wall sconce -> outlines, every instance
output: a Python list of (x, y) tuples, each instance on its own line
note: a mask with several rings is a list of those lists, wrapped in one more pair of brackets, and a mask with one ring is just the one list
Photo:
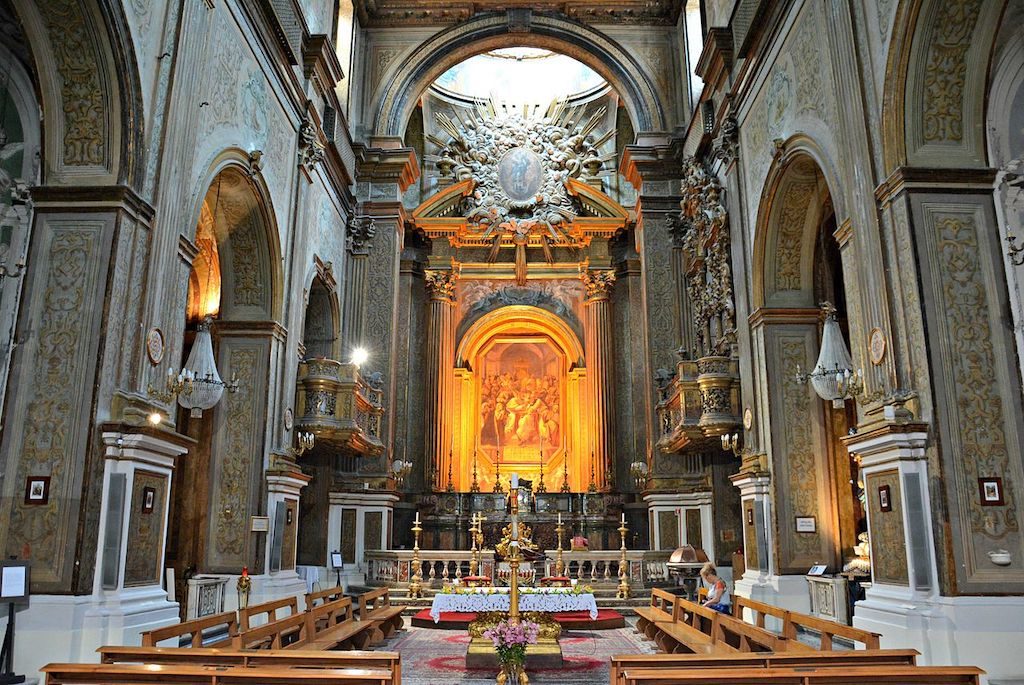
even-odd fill
[(645, 488), (647, 484), (650, 472), (649, 468), (646, 462), (641, 460), (636, 460), (630, 464), (630, 474), (632, 477), (637, 488), (640, 489)]
[(315, 437), (313, 433), (299, 431), (296, 435), (297, 447), (288, 447), (288, 453), (294, 457), (297, 458), (306, 452), (311, 450), (315, 443)]
[(403, 487), (406, 479), (412, 470), (412, 462), (399, 459), (392, 462), (392, 471), (398, 487)]
[(369, 357), (369, 352), (364, 348), (358, 347), (353, 350), (351, 358), (351, 362), (357, 366), (361, 366), (367, 362)]
[(845, 400), (861, 394), (863, 390), (863, 377), (860, 370), (854, 370), (851, 356), (847, 348), (837, 321), (835, 308), (828, 302), (823, 302), (821, 307), (825, 315), (825, 319), (819, 356), (815, 366), (811, 373), (803, 374), (798, 364), (795, 380), (802, 385), (809, 381), (817, 394), (825, 401), (831, 401), (834, 408), (845, 407)]
[(739, 433), (733, 433), (731, 434), (725, 434), (721, 435), (722, 449), (725, 451), (731, 452), (738, 456), (742, 453), (738, 447)]

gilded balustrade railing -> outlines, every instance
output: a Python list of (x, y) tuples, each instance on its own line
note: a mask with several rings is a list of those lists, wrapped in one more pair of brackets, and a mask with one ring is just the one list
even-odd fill
[(362, 376), (357, 365), (326, 359), (319, 358), (305, 360), (299, 364), (296, 429), (313, 433), (318, 441), (366, 456), (377, 456), (385, 450), (380, 433), (382, 417), (384, 413), (382, 388), (379, 382), (371, 382)]
[[(621, 554), (620, 550), (595, 550), (582, 552), (563, 551), (562, 556), (567, 576), (585, 584), (614, 587), (617, 582)], [(471, 551), (428, 550), (420, 549), (419, 556), (424, 586), (437, 588), (468, 575), (471, 556)], [(375, 585), (405, 586), (413, 572), (413, 554), (411, 550), (365, 551), (368, 582)], [(636, 587), (648, 587), (665, 582), (668, 578), (663, 566), (670, 553), (644, 550), (626, 550), (628, 566), (626, 570), (629, 582)], [(479, 575), (495, 578), (494, 550), (481, 550)], [(554, 576), (556, 552), (548, 550), (549, 559), (544, 562), (543, 575)]]

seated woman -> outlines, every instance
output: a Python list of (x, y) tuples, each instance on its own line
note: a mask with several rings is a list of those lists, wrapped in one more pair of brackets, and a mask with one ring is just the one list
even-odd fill
[(712, 562), (705, 563), (700, 572), (700, 576), (709, 588), (707, 600), (702, 604), (704, 606), (723, 613), (730, 613), (730, 608), (726, 583), (717, 574), (717, 570)]

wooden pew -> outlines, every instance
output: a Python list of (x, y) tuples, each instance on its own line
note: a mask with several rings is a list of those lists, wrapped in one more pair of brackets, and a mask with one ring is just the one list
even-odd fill
[(339, 599), (345, 596), (345, 594), (340, 586), (338, 586), (315, 592), (305, 594), (305, 606), (307, 610), (319, 605)]
[(106, 646), (98, 649), (101, 663), (108, 664), (123, 663), (176, 664), (180, 663), (213, 666), (267, 666), (313, 668), (359, 668), (388, 669), (392, 674), (393, 685), (401, 685), (401, 660), (398, 652), (349, 650), (342, 651), (244, 650), (201, 648)]
[(287, 616), (292, 616), (298, 613), (298, 599), (293, 596), (246, 607), (239, 610), (239, 627), (240, 631), (247, 631), (262, 621), (253, 620), (264, 615), (263, 623), (270, 623), (278, 620), (277, 612), (281, 609), (288, 609)]
[(339, 683), (345, 685), (393, 685), (391, 672), (385, 669), (359, 668), (329, 668), (317, 669), (270, 667), (232, 667), (183, 664), (55, 664), (43, 668), (47, 685), (105, 685), (112, 684), (139, 685), (145, 683), (179, 683), (183, 685), (301, 685), (308, 683)]
[(305, 614), (307, 623), (305, 643), (295, 643), (292, 647), (305, 650), (364, 649), (371, 643), (377, 629), (376, 621), (355, 621), (353, 615), (352, 599), (347, 596), (309, 609)]
[[(154, 646), (165, 640), (177, 638), (179, 643), (174, 646), (180, 646), (181, 640), (186, 635), (190, 636), (190, 643), (192, 647), (228, 645), (238, 632), (238, 620), (235, 612), (231, 611), (200, 618), (145, 632), (142, 633), (142, 645), (149, 647)], [(226, 635), (223, 639), (215, 640), (204, 645), (204, 633), (210, 633), (212, 628), (222, 627)]]
[(747, 668), (792, 667), (810, 665), (821, 667), (838, 667), (872, 665), (914, 666), (919, 653), (915, 650), (845, 650), (824, 652), (743, 653), (702, 655), (694, 654), (629, 654), (612, 656), (610, 660), (610, 685), (623, 685), (622, 670), (629, 669), (667, 668), (671, 669), (740, 667)]
[(733, 613), (736, 618), (743, 620), (745, 608), (753, 614), (754, 624), (761, 628), (765, 628), (767, 615), (779, 620), (782, 626), (781, 635), (795, 641), (799, 627), (821, 635), (821, 650), (831, 650), (833, 646), (833, 637), (838, 636), (855, 643), (859, 642), (867, 649), (877, 650), (879, 646), (879, 634), (796, 612), (791, 611), (758, 601), (736, 596), (733, 600)]
[(761, 669), (731, 668), (699, 668), (695, 669), (635, 668), (622, 671), (620, 683), (626, 685), (763, 685), (882, 685), (889, 683), (895, 685), (978, 685), (982, 670), (974, 667), (932, 667), (883, 665), (885, 666), (847, 666), (842, 668), (806, 666), (790, 668), (765, 668)]
[(734, 652), (738, 650), (723, 640), (720, 627), (721, 613), (690, 602), (676, 595), (673, 602), (672, 621), (660, 621), (656, 623), (657, 635), (655, 639), (661, 649), (667, 653), (675, 653), (684, 652), (698, 654), (709, 654), (713, 652)]
[(378, 625), (381, 635), (374, 636), (376, 641), (387, 638), (397, 630), (401, 630), (404, 625), (402, 615), (405, 607), (390, 605), (389, 589), (385, 587), (359, 595), (359, 616), (361, 621), (373, 621)]
[(675, 594), (654, 587), (651, 592), (651, 602), (649, 607), (638, 607), (634, 610), (638, 618), (636, 627), (637, 631), (650, 639), (655, 640), (657, 629), (655, 624), (659, 622), (672, 621), (672, 616)]
[(306, 613), (289, 615), (282, 619), (262, 624), (248, 630), (241, 630), (232, 640), (231, 646), (235, 649), (280, 649), (289, 648), (296, 649), (308, 642), (309, 636), (307, 618)]

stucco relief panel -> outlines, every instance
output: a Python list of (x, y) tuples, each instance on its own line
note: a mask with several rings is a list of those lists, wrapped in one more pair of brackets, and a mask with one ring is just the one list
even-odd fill
[[(909, 580), (906, 540), (902, 515), (902, 497), (898, 472), (896, 469), (869, 475), (865, 482), (868, 513), (871, 526), (871, 557), (875, 582), (902, 585), (908, 584)], [(882, 497), (888, 497), (888, 511), (882, 511)]]
[(164, 519), (167, 491), (167, 477), (161, 474), (145, 471), (136, 471), (129, 503), (130, 509), (124, 582), (125, 586), (158, 585), (161, 580), (161, 571), (160, 564), (162, 559), (164, 534)]
[(939, 3), (939, 10), (928, 45), (922, 94), (923, 126), (923, 138), (926, 143), (945, 142), (959, 142), (963, 140), (964, 92), (967, 69), (967, 54), (970, 49), (975, 26), (978, 20), (983, 0), (949, 0)]

